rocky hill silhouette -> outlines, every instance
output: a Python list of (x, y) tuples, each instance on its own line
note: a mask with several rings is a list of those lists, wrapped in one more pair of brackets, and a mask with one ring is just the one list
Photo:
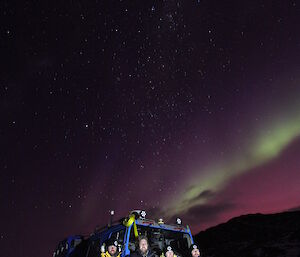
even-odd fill
[(300, 211), (291, 211), (274, 214), (253, 214), (245, 215), (231, 219), (227, 222), (208, 229), (198, 234), (194, 237), (195, 241), (199, 244), (203, 257), (300, 257)]

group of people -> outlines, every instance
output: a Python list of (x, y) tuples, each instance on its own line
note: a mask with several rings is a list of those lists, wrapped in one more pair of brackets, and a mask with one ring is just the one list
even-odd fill
[[(147, 237), (144, 236), (140, 236), (138, 242), (138, 249), (129, 256), (132, 257), (158, 257), (155, 253), (151, 251)], [(101, 252), (101, 257), (120, 257), (120, 253), (118, 250), (118, 243), (116, 240), (110, 239), (106, 244), (106, 251), (102, 253)], [(169, 245), (165, 249), (160, 257), (178, 257), (174, 252), (173, 248)], [(198, 247), (195, 243), (189, 248), (189, 253), (191, 257), (198, 257), (200, 256), (200, 252)]]

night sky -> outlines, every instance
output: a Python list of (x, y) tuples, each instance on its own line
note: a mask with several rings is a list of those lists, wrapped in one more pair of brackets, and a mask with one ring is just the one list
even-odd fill
[(214, 0), (98, 1), (19, 1), (3, 0), (0, 4), (0, 49), (1, 53), (0, 86), (0, 154), (0, 239), (1, 257), (32, 257), (51, 256), (59, 240), (71, 234), (90, 234), (97, 225), (105, 225), (109, 219), (108, 211), (114, 208), (117, 217), (125, 216), (131, 209), (144, 209), (157, 217), (164, 217), (171, 220), (178, 216), (188, 223), (194, 233), (225, 221), (237, 215), (260, 212), (269, 213), (299, 208), (300, 204), (300, 7), (299, 1), (239, 0), (218, 1)]

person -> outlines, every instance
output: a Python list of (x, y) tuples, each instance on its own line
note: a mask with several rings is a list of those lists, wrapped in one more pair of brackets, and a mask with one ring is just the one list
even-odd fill
[(150, 249), (148, 240), (146, 236), (140, 236), (138, 239), (138, 248), (135, 252), (130, 255), (130, 257), (157, 257), (157, 255), (153, 252)]
[(190, 253), (192, 257), (199, 257), (200, 255), (200, 251), (197, 245), (196, 244), (192, 244), (194, 245), (191, 245), (190, 249)]
[(165, 250), (162, 254), (161, 257), (177, 257), (177, 254), (176, 256), (171, 246), (167, 246)]
[(115, 240), (112, 238), (110, 238), (106, 243), (106, 252), (102, 252), (101, 255), (101, 257), (120, 257), (120, 253), (118, 251), (118, 244), (117, 240)]

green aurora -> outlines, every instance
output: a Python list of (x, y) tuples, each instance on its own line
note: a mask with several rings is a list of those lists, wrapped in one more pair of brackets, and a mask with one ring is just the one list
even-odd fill
[[(203, 171), (199, 177), (193, 177), (192, 181), (188, 182), (186, 186), (187, 190), (183, 190), (180, 195), (179, 199), (176, 199), (176, 203), (173, 202), (166, 207), (163, 211), (164, 215), (170, 217), (174, 215), (187, 213), (189, 209), (198, 205), (208, 204), (211, 199), (211, 197), (226, 187), (230, 180), (237, 176), (250, 171), (254, 168), (258, 167), (270, 161), (279, 156), (288, 145), (300, 135), (300, 115), (294, 115), (288, 120), (282, 120), (272, 124), (271, 128), (260, 133), (256, 136), (256, 140), (253, 140), (254, 143), (244, 151), (240, 151), (235, 157), (220, 164), (211, 167), (204, 172)], [(206, 192), (211, 192), (214, 194), (208, 194), (208, 198)]]

